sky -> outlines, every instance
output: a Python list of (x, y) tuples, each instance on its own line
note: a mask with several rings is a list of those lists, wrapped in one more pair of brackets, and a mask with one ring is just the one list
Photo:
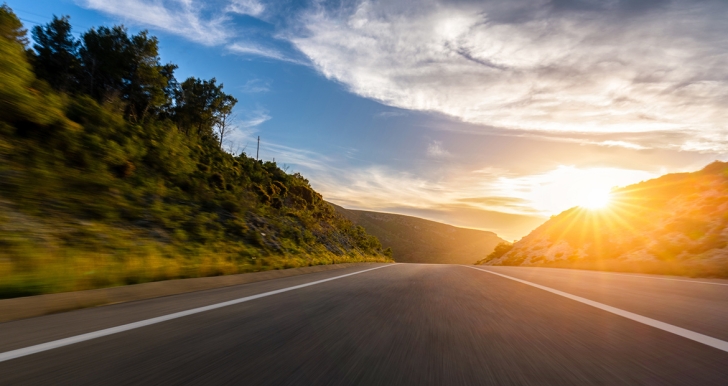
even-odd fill
[(460, 226), (493, 231), (510, 241), (524, 236), (550, 216), (583, 203), (596, 193), (670, 173), (697, 170), (715, 160), (728, 160), (728, 2), (721, 0), (526, 0), (456, 1), (410, 0), (305, 0), (268, 2), (260, 0), (6, 0), (28, 27), (48, 22), (53, 15), (70, 15), (76, 36), (93, 26), (123, 24), (132, 32), (147, 30), (159, 38), (161, 60), (178, 64), (177, 77), (216, 78), (238, 101), (235, 131), (226, 143), (227, 150), (255, 155), (256, 137), (261, 136), (261, 158), (275, 161), (289, 172), (301, 172), (328, 201), (350, 208), (408, 214)]

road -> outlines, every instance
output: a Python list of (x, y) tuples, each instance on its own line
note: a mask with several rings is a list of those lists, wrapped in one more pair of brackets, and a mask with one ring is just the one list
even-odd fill
[[(728, 351), (670, 332), (672, 328), (728, 344), (728, 281), (516, 267), (480, 267), (490, 272), (459, 265), (397, 264), (363, 272), (365, 268), (357, 267), (129, 303), (86, 309), (0, 324), (0, 370), (0, 385), (242, 384), (247, 385), (459, 385), (491, 384), (544, 385), (623, 385), (725, 385), (728, 379)], [(194, 313), (127, 329), (71, 344), (39, 345), (131, 323), (148, 320), (195, 308)], [(613, 313), (623, 312), (663, 323), (659, 328)], [(237, 303), (210, 309), (197, 308), (232, 301)], [(7, 352), (27, 354), (9, 359)], [(603, 310), (593, 304), (601, 304), (615, 312)]]

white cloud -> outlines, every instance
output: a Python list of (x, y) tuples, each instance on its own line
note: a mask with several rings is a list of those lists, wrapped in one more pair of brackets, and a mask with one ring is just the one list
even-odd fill
[(256, 0), (232, 0), (222, 7), (216, 2), (211, 3), (200, 0), (117, 0), (113, 1), (97, 0), (77, 0), (81, 6), (118, 17), (125, 21), (155, 28), (181, 36), (191, 41), (210, 46), (225, 44), (228, 51), (241, 55), (253, 56), (283, 61), (308, 66), (308, 62), (285, 54), (267, 44), (262, 44), (243, 39), (233, 22), (231, 14), (243, 14), (261, 18), (266, 10), (266, 6)]
[(231, 36), (226, 24), (228, 17), (223, 13), (219, 13), (214, 16), (206, 16), (202, 13), (205, 8), (204, 3), (196, 0), (117, 0), (113, 1), (99, 0), (78, 0), (82, 6), (122, 18), (124, 20), (161, 29), (170, 33), (182, 36), (192, 41), (207, 45), (216, 45), (225, 41)]
[(228, 7), (228, 11), (230, 12), (247, 15), (254, 16), (254, 17), (259, 16), (265, 11), (265, 6), (261, 3), (255, 0), (232, 0)]
[(240, 124), (237, 126), (244, 128), (252, 128), (258, 126), (272, 118), (265, 109), (259, 109), (253, 111), (246, 116), (246, 119), (241, 120)]
[[(714, 133), (728, 131), (728, 40), (723, 39), (728, 33), (728, 6), (719, 2), (694, 3), (686, 0), (640, 8), (624, 3), (594, 3), (589, 6), (599, 10), (560, 9), (548, 2), (497, 1), (465, 3), (382, 1), (359, 1), (355, 7), (328, 10), (317, 6), (299, 18), (306, 33), (289, 34), (288, 39), (307, 55), (321, 73), (348, 86), (352, 92), (398, 108), (439, 112), (473, 123), (511, 129), (558, 132), (625, 133), (659, 131), (696, 132), (701, 142), (715, 142)], [(627, 143), (611, 142), (603, 145), (629, 147)]]
[(284, 61), (302, 65), (307, 65), (307, 63), (301, 61), (287, 56), (276, 49), (271, 48), (248, 42), (237, 42), (227, 46), (228, 50), (236, 54), (243, 55), (249, 55)]
[(385, 112), (381, 112), (374, 115), (375, 118), (380, 118), (385, 119), (399, 117), (405, 116), (409, 115), (406, 112), (402, 111), (383, 111)]
[(449, 152), (443, 148), (441, 141), (432, 140), (427, 147), (427, 152), (428, 156), (435, 158), (446, 158), (452, 156)]
[(593, 143), (600, 146), (613, 147), (620, 147), (637, 150), (642, 150), (649, 149), (649, 147), (643, 146), (638, 144), (625, 141), (617, 140), (608, 140), (600, 142)]
[(270, 82), (259, 79), (251, 79), (246, 82), (239, 90), (246, 93), (255, 93), (266, 92), (270, 91)]
[(232, 128), (226, 136), (223, 147), (231, 153), (236, 154), (244, 151), (250, 154), (250, 144), (255, 143), (256, 139), (255, 136), (258, 131), (258, 126), (272, 119), (267, 110), (260, 108), (241, 113), (242, 117), (236, 114), (230, 122)]

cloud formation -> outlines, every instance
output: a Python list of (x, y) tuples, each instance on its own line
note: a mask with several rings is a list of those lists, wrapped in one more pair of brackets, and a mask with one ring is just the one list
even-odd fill
[[(595, 133), (629, 134), (652, 132), (686, 134), (668, 143), (646, 144), (613, 137), (601, 145), (640, 149), (659, 147), (695, 152), (728, 152), (728, 58), (728, 3), (720, 0), (603, 0), (509, 0), (461, 1), (350, 0), (265, 4), (258, 0), (120, 0), (116, 1), (76, 0), (86, 7), (182, 36), (205, 45), (223, 45), (232, 53), (315, 66), (322, 74), (347, 86), (352, 92), (402, 109), (438, 112), (482, 127), (483, 131), (495, 128), (533, 132), (574, 134)], [(289, 41), (312, 62), (301, 59), (288, 48), (243, 36), (232, 21), (238, 13), (269, 20), (276, 27), (270, 38)]]
[(256, 0), (232, 0), (227, 8), (228, 11), (239, 14), (248, 15), (255, 17), (259, 16), (265, 11), (266, 7), (260, 2)]
[(227, 15), (216, 10), (209, 11), (206, 7), (204, 2), (197, 0), (120, 0), (116, 1), (94, 0), (78, 0), (81, 5), (87, 8), (106, 13), (135, 23), (160, 29), (176, 35), (180, 35), (192, 41), (210, 46), (219, 44), (230, 38), (231, 34), (227, 24), (229, 20)]
[[(399, 108), (439, 112), (468, 122), (509, 129), (554, 132), (593, 133), (627, 133), (661, 131), (690, 133), (694, 143), (671, 143), (689, 150), (728, 148), (724, 134), (728, 120), (728, 39), (728, 4), (720, 1), (526, 1), (500, 0), (480, 2), (454, 2), (428, 1), (418, 2), (366, 0), (335, 7), (316, 6), (298, 18), (306, 33), (287, 36), (324, 75), (348, 86), (352, 92)], [(613, 142), (605, 146), (626, 145)]]

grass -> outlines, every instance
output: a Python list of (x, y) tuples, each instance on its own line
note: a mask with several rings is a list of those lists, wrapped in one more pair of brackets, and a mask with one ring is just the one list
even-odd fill
[(330, 253), (287, 255), (270, 255), (242, 257), (239, 249), (227, 247), (216, 250), (197, 250), (184, 255), (166, 246), (149, 244), (130, 252), (122, 253), (98, 252), (68, 248), (53, 252), (31, 248), (9, 258), (7, 253), (0, 254), (0, 298), (9, 298), (61, 292), (85, 290), (183, 278), (206, 277), (339, 263), (364, 262), (385, 262), (392, 261), (382, 256), (369, 256), (353, 253), (341, 257)]

